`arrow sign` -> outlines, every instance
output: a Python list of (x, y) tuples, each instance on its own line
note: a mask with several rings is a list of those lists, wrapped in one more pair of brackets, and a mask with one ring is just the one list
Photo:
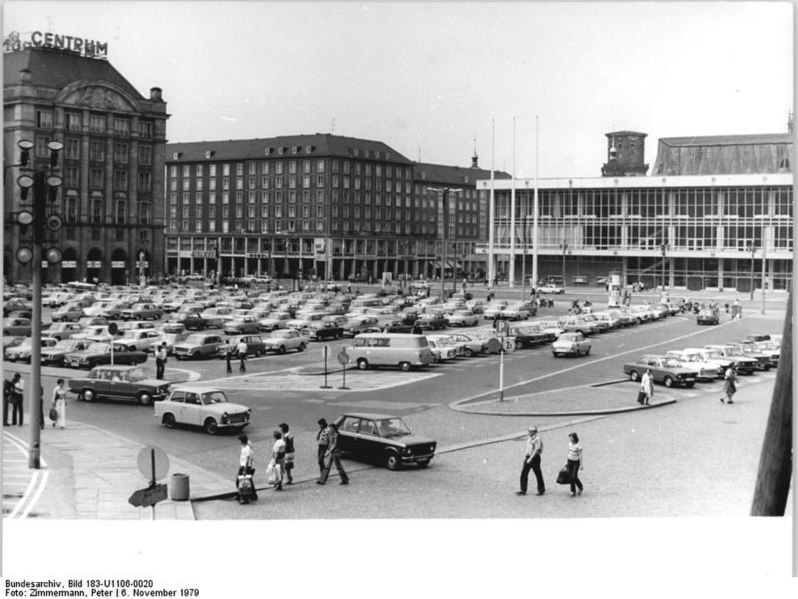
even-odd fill
[(167, 484), (157, 484), (151, 487), (135, 491), (128, 500), (130, 504), (136, 507), (143, 507), (152, 506), (161, 501), (167, 499)]

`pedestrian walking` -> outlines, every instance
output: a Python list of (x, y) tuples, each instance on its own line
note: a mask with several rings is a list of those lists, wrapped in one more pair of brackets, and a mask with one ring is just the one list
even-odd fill
[(320, 476), (324, 473), (326, 466), (325, 458), (329, 443), (329, 439), (327, 430), (328, 426), (326, 419), (322, 418), (317, 421), (319, 428), (316, 435), (317, 447), (317, 459), (320, 471)]
[(638, 402), (642, 405), (649, 405), (650, 401), (653, 396), (653, 380), (650, 369), (646, 369), (641, 379), (641, 386), (638, 395)]
[(582, 448), (577, 433), (573, 432), (569, 434), (569, 440), (567, 464), (570, 481), (570, 496), (573, 497), (577, 495), (581, 495), (583, 491), (583, 485), (578, 476), (579, 470), (583, 467), (582, 452)]
[(349, 478), (340, 461), (340, 450), (338, 447), (339, 440), (338, 427), (334, 422), (329, 424), (327, 431), (329, 443), (325, 456), (328, 460), (326, 467), (317, 483), (321, 485), (325, 484), (334, 464), (341, 479), (340, 484), (345, 485), (349, 484)]
[(729, 366), (725, 372), (724, 377), (724, 395), (719, 399), (723, 403), (733, 404), (733, 396), (736, 391), (736, 383), (737, 381), (736, 372), (733, 366)]
[(238, 354), (240, 361), (239, 372), (246, 373), (246, 367), (245, 363), (247, 358), (247, 351), (248, 347), (246, 342), (242, 338), (238, 344), (236, 350)]
[(537, 484), (537, 495), (543, 495), (545, 492), (545, 485), (541, 471), (541, 456), (543, 448), (542, 441), (535, 426), (531, 426), (528, 430), (528, 436), (523, 465), (520, 477), (520, 490), (515, 493), (518, 495), (526, 495), (528, 486), (528, 478), (530, 470), (534, 472)]
[(292, 432), (290, 432), (289, 427), (287, 423), (281, 423), (279, 427), (282, 433), (282, 437), (285, 444), (285, 461), (284, 459), (286, 484), (290, 486), (293, 482), (292, 472), (294, 465), (295, 450), (294, 443), (294, 437)]
[(226, 362), (226, 373), (232, 373), (231, 361), (233, 349), (228, 339), (223, 347), (224, 354)]
[(164, 374), (165, 366), (167, 359), (167, 354), (166, 343), (167, 342), (163, 341), (160, 346), (156, 348), (155, 352), (156, 374), (156, 379), (161, 380), (164, 378)]
[(20, 373), (15, 373), (12, 379), (12, 386), (10, 398), (12, 410), (12, 425), (23, 426), (23, 410), (24, 382)]
[(66, 419), (65, 413), (66, 407), (67, 390), (65, 386), (65, 379), (59, 378), (53, 390), (52, 397), (52, 404), (58, 414), (57, 420), (53, 422), (53, 427), (57, 427), (61, 429), (65, 429)]
[(238, 437), (240, 444), (239, 466), (237, 479), (238, 499), (239, 503), (248, 503), (249, 499), (257, 500), (257, 495), (254, 483), (254, 452), (246, 434), (240, 434)]
[(282, 484), (285, 467), (286, 444), (282, 437), (282, 431), (276, 430), (272, 432), (275, 440), (272, 450), (272, 457), (268, 468), (273, 472), (273, 483), (275, 490), (282, 491)]

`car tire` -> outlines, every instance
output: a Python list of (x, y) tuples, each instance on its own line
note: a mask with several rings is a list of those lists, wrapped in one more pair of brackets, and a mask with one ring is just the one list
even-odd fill
[(200, 352), (197, 351), (197, 352), (192, 353), (191, 356), (192, 359), (199, 359), (200, 355)]
[(399, 363), (400, 368), (403, 372), (407, 372), (411, 370), (412, 367), (410, 363), (406, 361), (404, 361)]
[(668, 376), (667, 376), (663, 379), (663, 383), (665, 387), (670, 388), (672, 387), (674, 382), (672, 377)]
[(359, 370), (366, 370), (369, 368), (369, 364), (367, 359), (363, 358), (359, 358), (356, 363)]
[(174, 428), (176, 424), (176, 420), (174, 414), (170, 413), (164, 413), (162, 420), (163, 425), (167, 428)]
[(153, 401), (153, 398), (151, 394), (144, 392), (146, 393), (142, 393), (138, 396), (138, 400), (141, 405), (148, 406), (152, 405)]
[(300, 352), (304, 352), (306, 345), (303, 343), (299, 345), (298, 350)]
[(393, 471), (398, 470), (401, 465), (401, 461), (399, 455), (392, 451), (387, 454), (385, 461), (385, 464), (388, 469)]
[(418, 467), (421, 468), (425, 468), (429, 466), (430, 460), (423, 460), (418, 462), (417, 463)]
[(203, 424), (203, 428), (208, 434), (215, 435), (218, 431), (218, 425), (217, 421), (213, 418), (207, 418)]
[(591, 349), (589, 346), (586, 350), (584, 355), (587, 356), (590, 354)]
[(640, 374), (637, 370), (632, 370), (630, 373), (630, 379), (634, 382), (639, 382), (641, 377)]
[(470, 348), (465, 348), (465, 356), (469, 358), (473, 357), (475, 354), (475, 352)]
[(277, 353), (281, 355), (286, 353), (286, 349), (284, 345), (282, 345), (278, 348)]
[(560, 356), (557, 352), (553, 352), (553, 357), (556, 358), (560, 357)]
[(81, 393), (79, 397), (82, 401), (88, 402), (92, 402), (96, 399), (96, 395), (93, 390), (89, 389), (84, 389)]

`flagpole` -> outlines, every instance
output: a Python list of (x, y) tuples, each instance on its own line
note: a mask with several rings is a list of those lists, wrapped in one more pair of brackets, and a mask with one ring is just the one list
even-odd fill
[(492, 135), (491, 158), (491, 173), (489, 199), (489, 236), (488, 259), (488, 284), (492, 286), (495, 280), (495, 258), (494, 254), (495, 250), (495, 173), (494, 165), (495, 161), (495, 119), (492, 119)]
[(507, 275), (509, 288), (514, 288), (515, 262), (515, 246), (516, 224), (515, 216), (516, 202), (516, 145), (516, 117), (513, 117), (513, 152), (512, 179), (511, 194), (510, 217), (510, 252)]
[(539, 151), (538, 114), (535, 117), (535, 134), (536, 142), (535, 165), (534, 197), (533, 216), (533, 237), (532, 241), (533, 245), (532, 283), (532, 293), (537, 287), (539, 278), (538, 265), (539, 231), (539, 224), (538, 220), (539, 212), (538, 179)]

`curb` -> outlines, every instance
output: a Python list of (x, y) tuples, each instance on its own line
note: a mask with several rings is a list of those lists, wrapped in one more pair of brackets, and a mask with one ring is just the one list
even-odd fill
[(452, 410), (464, 413), (491, 416), (517, 417), (521, 416), (528, 417), (551, 417), (574, 416), (597, 416), (626, 413), (656, 408), (677, 403), (677, 399), (673, 399), (655, 403), (644, 406), (633, 406), (618, 408), (611, 408), (595, 410), (580, 410), (553, 412), (503, 412), (471, 410), (458, 406), (448, 405)]

